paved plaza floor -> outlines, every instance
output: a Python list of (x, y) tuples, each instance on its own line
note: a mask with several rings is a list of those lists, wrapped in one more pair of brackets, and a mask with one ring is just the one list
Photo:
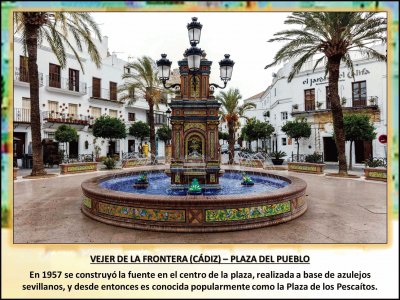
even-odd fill
[(291, 243), (387, 243), (387, 208), (386, 183), (369, 181), (362, 179), (348, 179), (329, 177), (322, 175), (307, 174), (284, 171), (271, 171), (271, 173), (296, 176), (301, 178), (307, 182), (307, 189), (308, 211), (302, 216), (292, 221), (274, 226), (242, 231), (215, 233), (168, 233), (145, 231), (118, 227), (104, 224), (86, 217), (80, 210), (82, 195), (80, 185), (83, 180), (109, 173), (123, 171), (100, 171), (75, 175), (60, 175), (53, 178), (32, 180), (19, 178), (14, 183), (14, 243), (125, 243), (134, 244), (157, 243), (194, 243), (198, 244), (221, 243)]

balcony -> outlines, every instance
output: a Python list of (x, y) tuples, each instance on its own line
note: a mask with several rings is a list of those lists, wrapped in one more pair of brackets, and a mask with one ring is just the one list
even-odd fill
[(16, 123), (23, 123), (28, 124), (31, 122), (30, 113), (31, 110), (30, 109), (18, 108), (14, 108), (14, 115), (13, 122)]
[(52, 112), (46, 111), (42, 111), (41, 114), (47, 128), (51, 128), (58, 124), (67, 124), (75, 126), (82, 127), (89, 125), (90, 121), (90, 117), (80, 114), (74, 115), (76, 114), (62, 113), (51, 111)]
[[(14, 85), (22, 86), (24, 87), (28, 87), (30, 86), (29, 81), (29, 77), (28, 70), (25, 68), (16, 67), (14, 70)], [(38, 71), (39, 87), (42, 87), (43, 85), (43, 73), (39, 72)]]
[(109, 103), (113, 103), (119, 105), (123, 105), (123, 102), (118, 101), (117, 90), (113, 91), (108, 89), (98, 88), (88, 87), (89, 93), (89, 100), (92, 101), (105, 101)]
[(77, 81), (68, 78), (64, 78), (57, 76), (59, 75), (53, 75), (51, 74), (46, 76), (46, 90), (53, 92), (63, 93), (65, 94), (79, 96), (86, 95), (87, 93), (87, 86), (85, 82)]
[[(372, 96), (366, 99), (359, 101), (346, 100), (344, 101), (342, 97), (342, 108), (344, 113), (349, 112), (356, 112), (371, 115), (374, 122), (378, 122), (380, 119), (379, 99), (375, 96)], [(326, 116), (327, 118), (331, 118), (331, 104), (324, 101), (325, 102), (315, 102), (315, 105), (310, 105), (308, 102), (307, 105), (303, 104), (297, 105), (297, 107), (294, 107), (296, 104), (292, 106), (292, 110), (291, 115), (294, 117), (305, 117), (314, 116), (314, 118), (321, 116)]]

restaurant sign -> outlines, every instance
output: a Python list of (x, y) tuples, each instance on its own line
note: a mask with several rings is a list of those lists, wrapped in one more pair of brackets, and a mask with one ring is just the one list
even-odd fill
[[(303, 85), (308, 85), (311, 87), (314, 85), (319, 85), (328, 83), (328, 78), (324, 76), (320, 76), (322, 77), (312, 78), (307, 78), (303, 81)], [(354, 73), (354, 77), (370, 74), (369, 70), (365, 68), (361, 69), (356, 69)], [(341, 71), (339, 74), (339, 80), (341, 81), (345, 80), (346, 76), (351, 79), (352, 75), (350, 71), (346, 73), (345, 71)]]

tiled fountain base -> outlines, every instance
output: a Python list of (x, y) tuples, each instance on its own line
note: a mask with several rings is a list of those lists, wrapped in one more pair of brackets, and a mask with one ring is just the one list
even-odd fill
[[(195, 196), (170, 196), (137, 194), (117, 192), (99, 187), (101, 182), (111, 177), (107, 175), (87, 180), (81, 184), (84, 195), (82, 205), (82, 213), (100, 222), (124, 227), (148, 230), (174, 232), (212, 232), (242, 230), (274, 225), (289, 221), (302, 215), (307, 209), (307, 204), (305, 196), (306, 184), (303, 180), (292, 176), (275, 176), (290, 183), (286, 186), (268, 193), (231, 195)], [(255, 175), (270, 176), (266, 171), (261, 170)], [(133, 172), (117, 174), (121, 176), (132, 175)], [(229, 169), (225, 172), (238, 172)]]

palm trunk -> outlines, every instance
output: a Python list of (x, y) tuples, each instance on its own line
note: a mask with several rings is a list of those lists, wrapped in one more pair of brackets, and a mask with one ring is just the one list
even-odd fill
[(299, 141), (300, 140), (296, 139), (297, 147), (297, 162), (299, 162)]
[(152, 162), (153, 161), (156, 162), (156, 148), (155, 133), (154, 114), (154, 105), (152, 101), (150, 101), (152, 100), (148, 101), (149, 107), (149, 117), (150, 135), (150, 145), (151, 151), (150, 150)]
[(339, 167), (339, 175), (347, 175), (347, 168), (345, 150), (345, 137), (343, 117), (342, 107), (340, 101), (338, 90), (339, 72), (341, 56), (335, 55), (328, 58), (329, 89), (330, 95), (332, 115), (334, 131), (335, 140), (337, 148), (338, 153)]
[(43, 162), (43, 152), (41, 142), (41, 121), (40, 116), (39, 93), (39, 84), (37, 60), (38, 27), (33, 25), (28, 25), (26, 28), (26, 40), (28, 55), (28, 64), (30, 88), (30, 93), (31, 111), (30, 115), (31, 119), (32, 148), (33, 163), (31, 175), (34, 176), (38, 176), (46, 174)]
[(349, 153), (350, 151), (349, 160), (349, 170), (352, 170), (352, 145), (353, 141), (350, 141), (350, 148)]
[(228, 124), (228, 130), (229, 136), (228, 140), (229, 148), (229, 164), (233, 164), (234, 162), (234, 146), (235, 142), (234, 129), (234, 123), (231, 121), (229, 121)]

